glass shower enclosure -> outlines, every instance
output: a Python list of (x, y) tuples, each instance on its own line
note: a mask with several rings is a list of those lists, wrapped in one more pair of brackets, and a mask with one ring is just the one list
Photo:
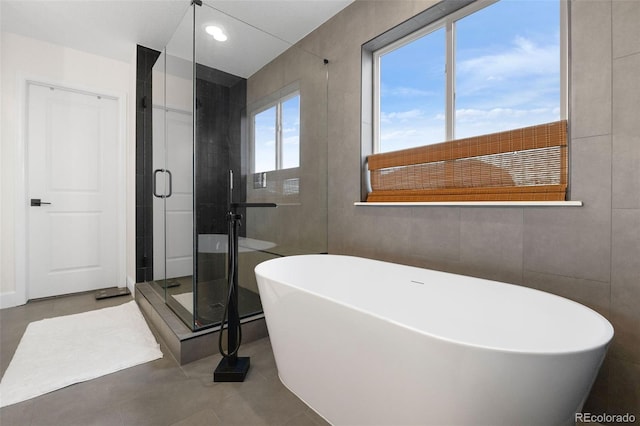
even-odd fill
[(229, 203), (275, 203), (278, 207), (240, 208), (238, 275), (238, 308), (242, 319), (249, 320), (263, 315), (253, 269), (258, 263), (275, 257), (327, 251), (327, 82), (328, 67), (324, 60), (311, 52), (302, 43), (270, 32), (235, 15), (228, 1), (226, 10), (217, 8), (218, 3), (204, 1), (202, 5), (192, 4), (153, 67), (153, 279), (152, 286), (179, 318), (194, 331), (221, 325), (228, 291), (228, 221)]

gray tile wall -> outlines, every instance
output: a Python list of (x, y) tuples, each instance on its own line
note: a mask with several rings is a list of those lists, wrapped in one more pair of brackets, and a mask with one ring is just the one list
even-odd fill
[(536, 288), (567, 297), (596, 309), (613, 323), (617, 334), (585, 409), (590, 412), (633, 413), (640, 417), (640, 246), (640, 26), (640, 0), (571, 0), (570, 91), (571, 199), (584, 201), (581, 208), (493, 208), (357, 207), (352, 204), (360, 199), (360, 123), (361, 45), (437, 2), (424, 0), (356, 0), (353, 4), (309, 35), (299, 46), (330, 60), (328, 98), (328, 252), (363, 256), (504, 281)]

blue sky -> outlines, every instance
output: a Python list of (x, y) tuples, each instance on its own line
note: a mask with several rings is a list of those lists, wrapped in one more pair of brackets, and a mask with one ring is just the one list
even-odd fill
[[(503, 0), (456, 22), (456, 138), (459, 138), (560, 120), (559, 9), (558, 0)], [(381, 57), (381, 151), (387, 151), (440, 142), (445, 139), (444, 101), (445, 97), (444, 29), (439, 29), (410, 44)]]
[(285, 169), (299, 166), (299, 147), (300, 125), (300, 96), (295, 96), (282, 103), (283, 115), (283, 148), (282, 146), (283, 153), (282, 168)]
[(272, 107), (256, 115), (254, 120), (254, 147), (255, 167), (254, 172), (258, 173), (266, 171), (275, 170), (276, 161), (275, 140), (276, 140), (275, 133), (276, 108)]
[[(276, 169), (276, 107), (275, 105), (256, 115), (254, 123), (255, 139), (254, 145), (255, 165), (254, 172), (258, 172), (271, 171)], [(282, 103), (282, 169), (297, 167), (299, 166), (299, 146), (300, 124), (300, 96), (293, 96)]]

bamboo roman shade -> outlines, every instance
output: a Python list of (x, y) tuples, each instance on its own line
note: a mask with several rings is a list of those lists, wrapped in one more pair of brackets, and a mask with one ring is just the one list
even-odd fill
[(420, 147), (385, 153), (375, 154), (368, 157), (368, 168), (370, 172), (371, 191), (367, 198), (367, 202), (489, 201), (565, 201), (568, 169), (567, 150), (567, 121), (563, 120), (550, 123)]

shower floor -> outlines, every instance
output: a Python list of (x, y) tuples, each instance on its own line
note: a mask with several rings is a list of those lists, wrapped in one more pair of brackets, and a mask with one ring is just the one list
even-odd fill
[[(194, 330), (215, 326), (221, 324), (227, 297), (227, 279), (221, 279), (197, 283), (197, 298), (195, 310), (193, 304), (193, 281), (191, 276), (186, 276), (162, 281), (154, 281), (150, 283), (153, 290), (165, 299), (166, 303), (187, 326)], [(238, 302), (240, 319), (262, 313), (262, 307), (258, 294), (240, 285), (238, 291)]]

